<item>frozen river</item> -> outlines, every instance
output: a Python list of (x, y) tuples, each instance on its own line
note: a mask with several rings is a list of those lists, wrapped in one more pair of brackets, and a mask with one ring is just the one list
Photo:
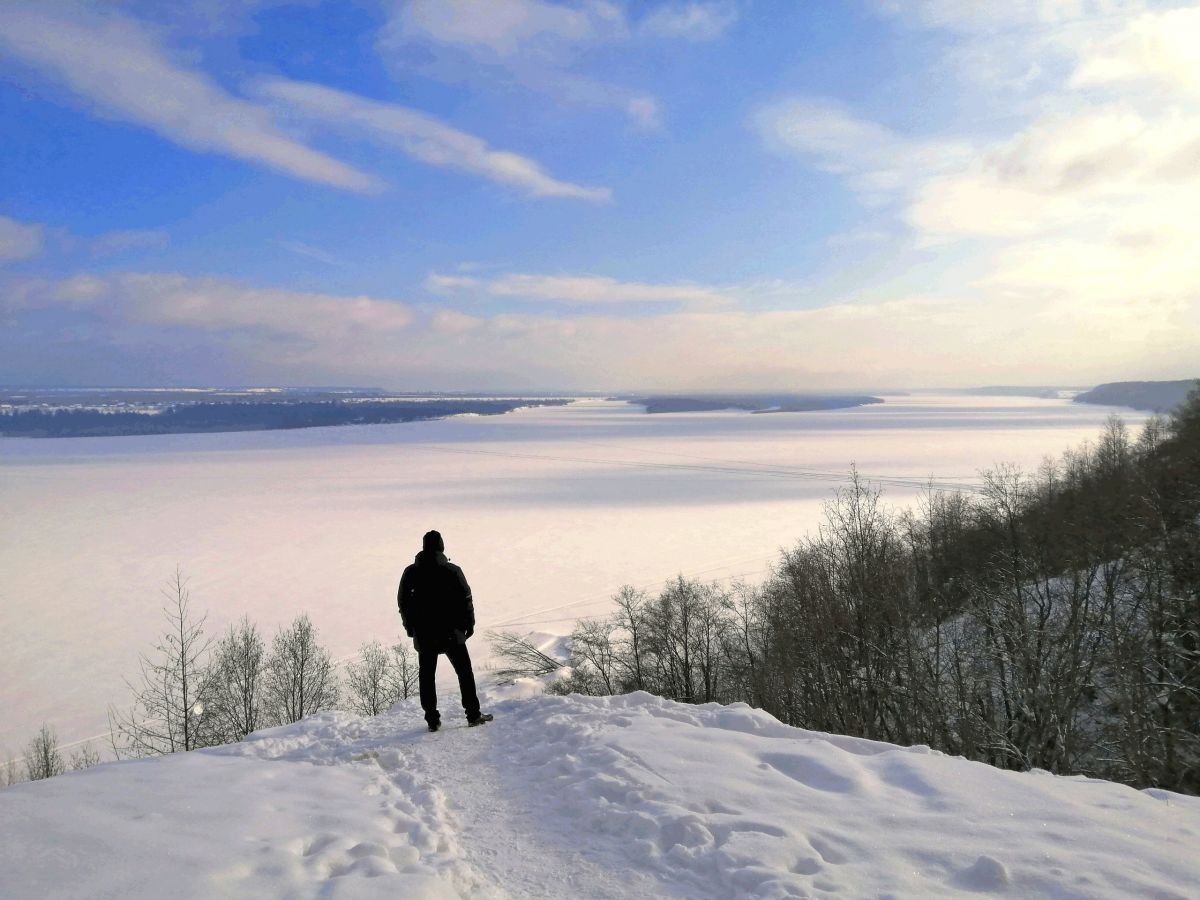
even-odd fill
[[(522, 631), (568, 632), (575, 617), (605, 612), (611, 595), (624, 583), (654, 589), (676, 574), (759, 580), (784, 548), (811, 530), (853, 461), (865, 475), (882, 479), (889, 502), (905, 506), (930, 476), (949, 484), (978, 482), (978, 471), (1004, 461), (1032, 467), (1044, 457), (1096, 437), (1111, 409), (1050, 400), (918, 394), (852, 410), (765, 415), (729, 412), (649, 416), (622, 402), (586, 400), (567, 407), (525, 409), (507, 415), (376, 426), (202, 435), (0, 441), (0, 746), (17, 754), (44, 720), (56, 726), (63, 743), (106, 732), (106, 706), (128, 702), (122, 679), (136, 675), (138, 653), (151, 649), (162, 625), (160, 589), (178, 565), (190, 579), (194, 610), (208, 612), (210, 634), (246, 613), (268, 634), (301, 611), (308, 611), (335, 656), (348, 657), (367, 639), (396, 637), (395, 583), (429, 528), (443, 532), (449, 557), (463, 567), (474, 589), (480, 628), (509, 626)], [(471, 646), (477, 658), (487, 657), (486, 645), (478, 636)], [(1142, 414), (1120, 411), (1130, 425), (1141, 424)]]

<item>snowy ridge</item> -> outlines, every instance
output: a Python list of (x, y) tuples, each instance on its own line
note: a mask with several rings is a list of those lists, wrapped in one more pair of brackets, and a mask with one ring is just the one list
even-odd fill
[(7, 897), (179, 896), (396, 897), (934, 897), (979, 894), (1074, 897), (1189, 897), (1200, 882), (1200, 800), (1162, 791), (1142, 791), (1092, 779), (1006, 772), (931, 751), (803, 731), (743, 705), (687, 706), (641, 693), (607, 698), (540, 696), (494, 701), (495, 723), (469, 730), (454, 716), (438, 734), (429, 734), (411, 700), (372, 720), (337, 712), (256, 734), (240, 744), (154, 760), (118, 763), (0, 792), (0, 895)]
[(1139, 792), (1110, 782), (1037, 773), (1012, 773), (929, 750), (804, 731), (783, 725), (767, 713), (740, 704), (687, 706), (643, 694), (606, 698), (549, 698), (515, 709), (517, 726), (506, 734), (514, 754), (527, 742), (530, 780), (558, 786), (551, 796), (575, 819), (626, 844), (631, 860), (688, 885), (697, 894), (770, 898), (823, 895), (931, 897), (983, 891), (1028, 896), (1194, 896), (1200, 873), (1195, 851), (1200, 833), (1200, 800), (1160, 791)]

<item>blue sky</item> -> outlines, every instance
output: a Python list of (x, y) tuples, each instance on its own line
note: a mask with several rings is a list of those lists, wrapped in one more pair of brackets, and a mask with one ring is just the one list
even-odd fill
[(761, 0), (305, 2), (210, 0), (186, 4), (6, 0), (0, 21), (0, 384), (354, 384), (417, 389), (835, 389), (1193, 377), (1200, 348), (1200, 265), (1194, 261), (1200, 186), (1199, 7), (1189, 5), (1049, 0), (876, 0), (816, 4)]

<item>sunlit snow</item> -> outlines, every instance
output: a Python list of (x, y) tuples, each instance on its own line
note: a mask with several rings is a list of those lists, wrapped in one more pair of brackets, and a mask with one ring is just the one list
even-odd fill
[(688, 706), (639, 693), (614, 698), (538, 697), (487, 701), (497, 720), (483, 728), (452, 727), (429, 735), (413, 700), (370, 720), (337, 711), (252, 736), (239, 744), (147, 761), (118, 763), (0, 791), (0, 891), (8, 896), (77, 897), (633, 898), (950, 897), (1190, 897), (1200, 881), (1200, 799), (1078, 777), (1009, 772), (932, 751), (794, 729), (745, 704)]

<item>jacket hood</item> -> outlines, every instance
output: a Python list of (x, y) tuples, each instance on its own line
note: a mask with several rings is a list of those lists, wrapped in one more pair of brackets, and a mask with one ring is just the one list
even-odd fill
[(422, 550), (415, 555), (415, 563), (419, 565), (426, 564), (442, 564), (448, 562), (447, 558), (443, 552)]

